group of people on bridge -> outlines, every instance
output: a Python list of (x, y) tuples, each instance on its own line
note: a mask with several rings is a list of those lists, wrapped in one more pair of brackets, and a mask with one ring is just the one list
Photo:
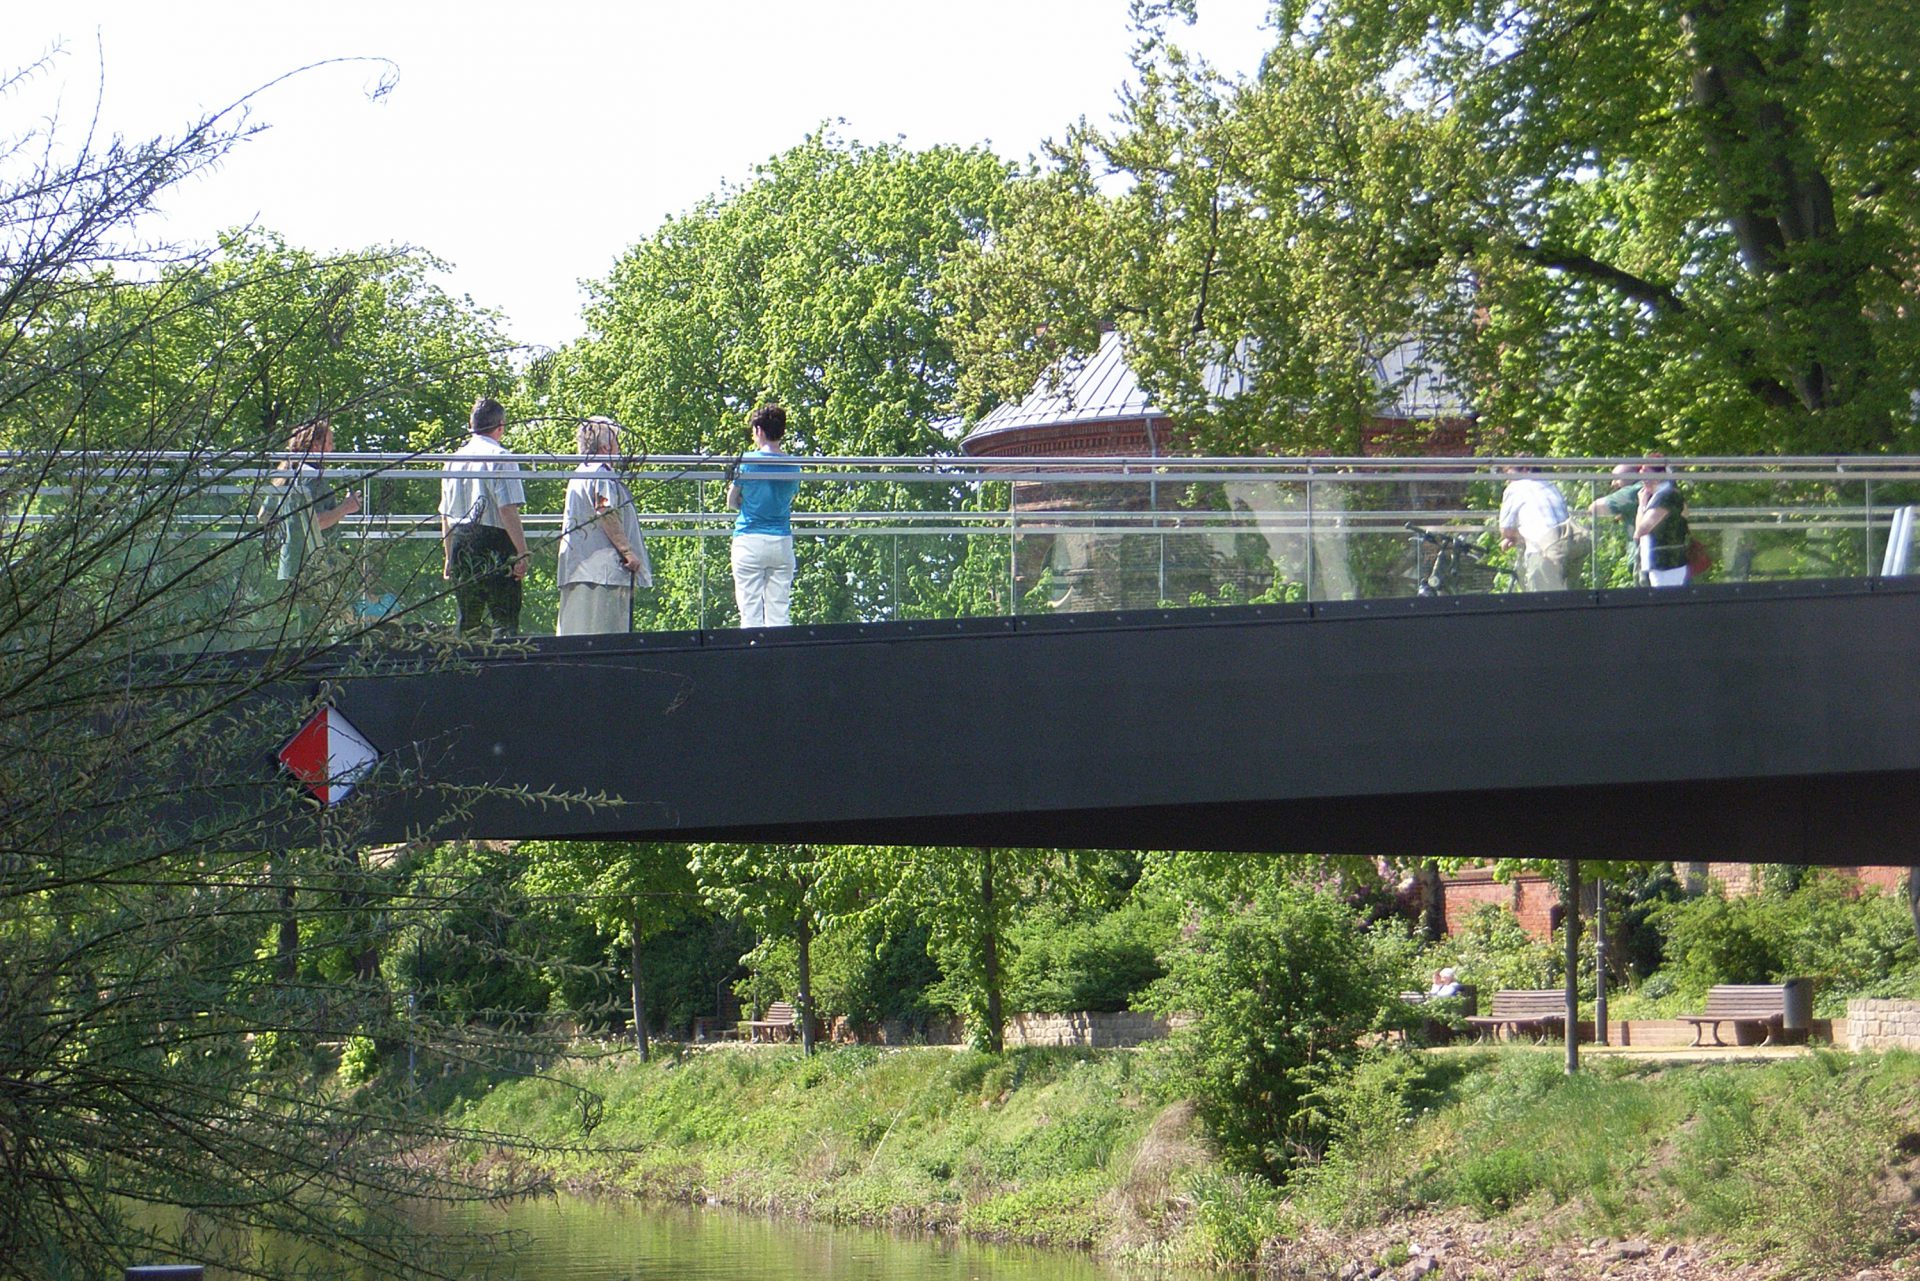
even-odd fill
[[(470, 411), (468, 440), (444, 468), (439, 506), (444, 578), (450, 585), (460, 632), (518, 635), (524, 582), (532, 560), (522, 516), (526, 494), (513, 454), (501, 441), (507, 421), (503, 405), (483, 396)], [(581, 420), (576, 431), (577, 453), (588, 457), (571, 476), (564, 500), (556, 573), (559, 591), (557, 634), (565, 636), (628, 631), (635, 586), (650, 586), (653, 578), (632, 493), (611, 464), (621, 453), (618, 423), (602, 416)], [(786, 410), (770, 403), (755, 410), (747, 422), (753, 443), (726, 470), (728, 509), (736, 512), (730, 555), (742, 627), (787, 626), (796, 565), (790, 517), (800, 467), (785, 454)], [(298, 577), (325, 530), (360, 508), (359, 495), (323, 493), (316, 456), (332, 451), (332, 431), (324, 418), (296, 427), (287, 444), (293, 460), (276, 471), (266, 516), (275, 534), (278, 578), (290, 582)]]
[[(522, 515), (526, 495), (514, 454), (501, 442), (507, 419), (500, 401), (482, 396), (470, 411), (468, 439), (444, 468), (438, 507), (445, 579), (450, 585), (460, 632), (518, 635), (524, 583), (532, 558)], [(559, 595), (556, 633), (565, 636), (628, 631), (635, 587), (652, 585), (652, 574), (633, 495), (612, 464), (621, 454), (620, 427), (607, 417), (581, 419), (576, 432), (577, 452), (587, 458), (567, 482), (556, 573)], [(727, 508), (735, 512), (730, 559), (742, 628), (787, 626), (796, 567), (791, 516), (801, 468), (785, 451), (786, 410), (767, 403), (748, 416), (751, 444), (726, 468)], [(1589, 504), (1592, 517), (1616, 519), (1624, 529), (1636, 582), (1657, 587), (1685, 585), (1697, 544), (1690, 536), (1684, 496), (1668, 465), (1656, 457), (1614, 467), (1612, 490)], [(1517, 578), (1522, 591), (1553, 591), (1567, 588), (1569, 566), (1585, 554), (1586, 531), (1556, 483), (1523, 466), (1514, 470), (1503, 495), (1497, 523), (1503, 547), (1519, 548)], [(331, 525), (360, 509), (358, 495), (325, 492), (314, 457), (332, 451), (332, 431), (324, 417), (295, 428), (286, 446), (291, 457), (272, 477), (279, 578), (292, 581)]]
[[(1684, 586), (1690, 579), (1693, 542), (1685, 513), (1685, 496), (1667, 465), (1657, 459), (1638, 464), (1624, 463), (1613, 468), (1611, 491), (1589, 504), (1592, 517), (1617, 519), (1628, 534), (1629, 555), (1637, 584), (1659, 587)], [(1579, 559), (1585, 529), (1571, 514), (1565, 497), (1554, 482), (1519, 468), (1505, 488), (1498, 522), (1502, 547), (1519, 547), (1518, 587), (1532, 592), (1565, 590), (1569, 563)]]

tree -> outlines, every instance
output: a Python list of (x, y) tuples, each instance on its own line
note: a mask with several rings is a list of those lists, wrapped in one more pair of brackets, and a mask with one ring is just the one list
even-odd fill
[[(985, 238), (1006, 180), (1006, 164), (984, 150), (860, 145), (821, 131), (756, 168), (750, 182), (708, 198), (623, 254), (606, 280), (592, 284), (587, 337), (533, 367), (529, 380), (535, 411), (561, 418), (608, 413), (629, 427), (627, 446), (640, 452), (733, 455), (748, 447), (744, 415), (759, 402), (780, 401), (790, 410), (788, 442), (797, 452), (834, 455), (921, 455), (945, 452), (958, 363), (939, 322), (947, 305), (937, 285), (955, 248)], [(965, 539), (943, 539), (938, 548), (909, 549), (905, 585), (894, 583), (890, 551), (869, 538), (808, 543), (795, 592), (796, 616), (809, 622), (875, 618), (897, 607), (910, 614), (920, 593), (940, 593), (965, 549)], [(803, 487), (801, 510), (947, 509), (965, 501), (960, 489), (868, 482)], [(702, 567), (691, 549), (675, 545), (656, 564), (658, 624), (683, 627), (694, 621)], [(639, 499), (673, 510), (716, 509), (721, 496), (681, 484)]]
[(586, 914), (604, 934), (627, 945), (634, 1041), (643, 1062), (650, 1058), (647, 1004), (647, 980), (642, 963), (643, 947), (650, 937), (669, 931), (683, 922), (696, 902), (697, 890), (687, 846), (630, 842), (561, 842), (524, 842), (520, 849), (528, 864), (522, 880), (533, 896), (567, 901)]
[[(402, 1089), (352, 1089), (332, 1077), (331, 1044), (420, 1045), (469, 1058), (529, 1040), (454, 1027), (404, 1010), (365, 959), (422, 903), (403, 892), (405, 854), (371, 858), (358, 840), (355, 799), (322, 809), (267, 764), (335, 681), (354, 678), (362, 629), (304, 619), (282, 599), (256, 595), (263, 531), (253, 518), (261, 458), (284, 439), (256, 391), (302, 382), (294, 342), (280, 340), (238, 365), (188, 335), (220, 314), (203, 283), (209, 262), (165, 254), (158, 284), (125, 281), (131, 223), (170, 184), (215, 165), (252, 131), (238, 106), (146, 143), (20, 135), (0, 155), (0, 387), (6, 457), (0, 505), (0, 1095), (0, 1276), (104, 1276), (130, 1263), (180, 1258), (266, 1276), (267, 1236), (320, 1245), (344, 1262), (391, 1274), (458, 1270), (394, 1212), (409, 1195), (462, 1193), (404, 1160), (430, 1130)], [(424, 785), (398, 761), (358, 783), (359, 795)], [(285, 334), (313, 332), (328, 317), (322, 288), (305, 318), (289, 303)], [(414, 378), (392, 404), (444, 373), (387, 366), (380, 378)], [(330, 378), (313, 383), (320, 411), (344, 409)], [(413, 659), (443, 661), (424, 640)], [(323, 262), (291, 269), (325, 279)]]
[(1316, 1154), (1326, 1137), (1307, 1106), (1310, 1097), (1332, 1071), (1353, 1061), (1366, 1034), (1379, 1031), (1411, 977), (1414, 946), (1403, 931), (1368, 927), (1334, 894), (1293, 880), (1262, 885), (1251, 900), (1205, 909), (1187, 940), (1170, 957), (1168, 974), (1156, 987), (1151, 1004), (1165, 1013), (1192, 1014), (1195, 1022), (1175, 1035), (1175, 1051), (1183, 1078), (1230, 1164), (1280, 1181), (1298, 1156)]
[(820, 934), (834, 925), (859, 898), (867, 870), (858, 847), (785, 846), (741, 846), (717, 844), (695, 847), (692, 870), (709, 905), (745, 922), (759, 938), (761, 948), (774, 941), (791, 940), (797, 955), (796, 1008), (804, 1054), (814, 1053), (818, 1012), (814, 989), (813, 946)]
[(965, 1022), (969, 1039), (977, 1048), (996, 1053), (1004, 1050), (1005, 992), (1015, 927), (1034, 903), (1069, 901), (1101, 891), (1105, 856), (1102, 852), (988, 847), (869, 848), (865, 852), (877, 892), (864, 911), (879, 920), (915, 919), (928, 929), (930, 947)]
[[(1409, 336), (1464, 386), (1496, 448), (1606, 455), (1655, 446), (1686, 453), (1845, 452), (1909, 447), (1920, 358), (1911, 246), (1920, 223), (1920, 106), (1906, 83), (1920, 50), (1920, 15), (1890, 0), (1822, 9), (1785, 0), (1711, 0), (1679, 6), (1534, 0), (1503, 7), (1291, 0), (1273, 6), (1274, 44), (1256, 78), (1229, 83), (1181, 54), (1166, 32), (1179, 4), (1147, 6), (1137, 80), (1114, 132), (1075, 128), (1021, 195), (1004, 236), (964, 272), (962, 355), (999, 342), (1029, 356), (1006, 380), (1028, 377), (1062, 346), (1082, 349), (1092, 319), (1117, 318), (1159, 403), (1184, 412), (1195, 441), (1228, 446), (1349, 449), (1376, 396), (1367, 363)], [(1248, 390), (1227, 403), (1211, 395), (1210, 366), (1247, 375)], [(1057, 300), (1069, 305), (1066, 325), (1043, 314)]]

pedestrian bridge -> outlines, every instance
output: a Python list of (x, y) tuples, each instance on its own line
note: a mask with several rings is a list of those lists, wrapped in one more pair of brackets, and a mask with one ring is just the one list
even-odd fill
[[(187, 647), (254, 649), (295, 616), (361, 658), (310, 669), (383, 761), (340, 817), (376, 839), (441, 836), (988, 844), (1442, 855), (1908, 863), (1920, 824), (1920, 579), (1905, 577), (1920, 530), (1920, 458), (1665, 459), (1685, 487), (1687, 521), (1716, 563), (1699, 585), (1656, 591), (1635, 587), (1625, 524), (1606, 514), (1625, 459), (806, 458), (796, 517), (798, 627), (767, 633), (732, 628), (722, 457), (615, 459), (637, 502), (659, 585), (637, 595), (631, 635), (553, 638), (552, 554), (566, 480), (580, 457), (520, 455), (534, 563), (521, 640), (454, 666), (411, 657), (451, 622), (433, 505), (445, 455), (336, 455), (325, 460), (329, 485), (363, 490), (363, 504), (326, 536), (345, 573), (301, 585), (301, 612), (261, 565), (259, 511), (273, 460), (74, 456), (44, 470), (49, 483), (16, 508), (28, 537), (69, 495), (112, 485), (165, 490), (177, 526), (164, 548), (207, 578)], [(1495, 515), (1515, 467), (1557, 484), (1584, 535), (1564, 567), (1568, 591), (1514, 593)], [(606, 799), (588, 807), (495, 796), (498, 790)], [(315, 688), (287, 685), (288, 721)]]
[(439, 836), (1159, 848), (1392, 855), (1694, 859), (1850, 864), (1914, 862), (1920, 813), (1920, 580), (1860, 578), (1569, 592), (1371, 600), (527, 640), (519, 652), (477, 656), (467, 670), (361, 675), (338, 682), (333, 702), (382, 754), (438, 784), (603, 795), (610, 803), (582, 808), (482, 798), (451, 821), (429, 792), (384, 796), (376, 773), (362, 793), (371, 838), (398, 839), (432, 829)]

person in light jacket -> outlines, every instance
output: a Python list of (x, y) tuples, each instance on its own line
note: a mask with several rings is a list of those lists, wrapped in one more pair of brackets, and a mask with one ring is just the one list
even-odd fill
[(597, 416), (580, 423), (576, 436), (578, 454), (597, 456), (577, 469), (567, 487), (558, 552), (559, 607), (556, 634), (561, 636), (624, 632), (630, 631), (634, 586), (651, 586), (652, 575), (631, 492), (605, 459), (619, 455), (618, 427), (612, 420)]

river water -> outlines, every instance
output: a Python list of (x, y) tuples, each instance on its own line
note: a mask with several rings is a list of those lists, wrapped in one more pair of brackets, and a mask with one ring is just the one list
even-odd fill
[(475, 1258), (464, 1274), (492, 1281), (797, 1281), (1133, 1281), (1167, 1274), (1109, 1269), (1077, 1254), (779, 1221), (724, 1210), (561, 1196), (517, 1201), (498, 1206), (466, 1205), (422, 1214), (421, 1225), (441, 1232), (510, 1235), (520, 1247), (507, 1257), (496, 1254)]

